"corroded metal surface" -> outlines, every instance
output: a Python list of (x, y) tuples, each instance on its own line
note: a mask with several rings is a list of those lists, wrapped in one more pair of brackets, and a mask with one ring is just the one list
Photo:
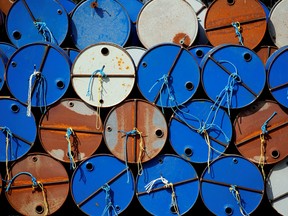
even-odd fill
[[(144, 162), (149, 160), (156, 156), (162, 149), (167, 139), (167, 125), (164, 117), (160, 110), (156, 106), (143, 100), (133, 99), (125, 102), (111, 110), (106, 119), (104, 126), (104, 138), (107, 146), (114, 155), (121, 160), (126, 160), (125, 155), (127, 151), (127, 161), (131, 163)], [(133, 130), (138, 130), (133, 134), (128, 134)]]
[(274, 46), (272, 46), (266, 45), (268, 46), (262, 46), (255, 48), (255, 51), (260, 58), (265, 65), (267, 60), (277, 49), (278, 51), (278, 48)]
[(102, 140), (102, 122), (100, 117), (96, 110), (89, 106), (79, 99), (66, 98), (60, 101), (54, 106), (49, 108), (47, 112), (43, 115), (40, 121), (38, 134), (42, 145), (49, 154), (55, 158), (64, 162), (70, 162), (68, 151), (68, 142), (65, 137), (67, 131), (70, 127), (75, 134), (70, 136), (71, 148), (71, 152), (75, 161), (80, 161), (92, 155), (98, 148)]
[(1, 0), (0, 3), (0, 10), (6, 15), (7, 15), (13, 3), (14, 2), (17, 0)]
[[(48, 215), (52, 214), (58, 210), (62, 206), (66, 199), (69, 192), (69, 178), (65, 169), (61, 163), (48, 156), (49, 155), (33, 153), (28, 155), (23, 159), (14, 163), (10, 170), (11, 180), (16, 175), (22, 172), (26, 172), (35, 177), (38, 184), (42, 183), (44, 190), (44, 194), (40, 186), (33, 188), (32, 186), (31, 177), (27, 175), (20, 175), (16, 178), (14, 180), (10, 187), (9, 191), (6, 192), (6, 197), (10, 204), (15, 210), (24, 215), (44, 215), (48, 207)], [(44, 198), (45, 193), (46, 203)]]
[[(286, 157), (288, 153), (287, 143), (288, 137), (288, 115), (287, 111), (283, 110), (276, 102), (270, 101), (260, 101), (255, 103), (243, 111), (239, 113), (235, 120), (234, 124), (235, 134), (235, 144), (237, 148), (242, 155), (247, 158), (253, 162), (259, 163), (262, 156), (264, 164), (272, 164), (280, 161)], [(265, 132), (265, 127), (267, 131), (261, 139), (260, 135), (263, 134), (263, 129)], [(274, 112), (278, 113), (273, 115)], [(264, 126), (266, 122), (266, 127)]]
[(239, 24), (239, 32), (243, 40), (243, 44), (247, 47), (251, 49), (255, 48), (262, 40), (265, 34), (267, 21), (265, 12), (259, 1), (255, 0), (217, 0), (210, 5), (206, 14), (205, 24), (205, 28), (207, 36), (211, 44), (215, 46), (226, 43), (239, 44), (239, 39), (235, 30), (232, 24), (234, 22)]

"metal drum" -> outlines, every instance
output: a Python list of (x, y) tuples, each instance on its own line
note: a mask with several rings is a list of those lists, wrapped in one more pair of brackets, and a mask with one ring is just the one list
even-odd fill
[(138, 65), (140, 61), (140, 60), (144, 54), (147, 50), (145, 48), (134, 46), (128, 46), (130, 47), (125, 47), (125, 49), (129, 54), (132, 58), (136, 67), (138, 67)]
[[(135, 181), (132, 172), (126, 168), (124, 163), (111, 155), (101, 154), (99, 155), (95, 155), (82, 162), (74, 172), (71, 181), (71, 192), (73, 200), (81, 211), (88, 215), (107, 215), (105, 214), (117, 215), (123, 212), (129, 205), (135, 193), (134, 189)], [(127, 176), (129, 176), (129, 181), (127, 181)]]
[[(181, 0), (154, 0), (146, 3), (142, 8), (139, 14), (137, 21), (137, 32), (140, 40), (144, 46), (148, 49), (152, 47), (161, 43), (174, 43), (182, 45), (186, 47), (191, 46), (195, 40), (198, 32), (198, 20), (195, 12), (190, 4), (185, 1)], [(160, 29), (162, 33), (158, 33)]]
[(34, 144), (36, 138), (37, 132), (37, 128), (34, 116), (28, 118), (26, 115), (27, 108), (17, 101), (18, 100), (7, 98), (0, 98), (0, 111), (1, 115), (0, 122), (0, 149), (0, 161), (3, 162), (13, 161), (18, 159), (24, 155), (31, 149)]
[(235, 144), (240, 153), (245, 157), (255, 163), (258, 163), (260, 166), (266, 164), (274, 164), (284, 159), (288, 154), (287, 144), (288, 136), (288, 112), (275, 102), (266, 100), (268, 101), (259, 101), (254, 103), (238, 114), (234, 122), (235, 138)]
[(28, 107), (36, 107), (45, 108), (59, 100), (66, 92), (69, 86), (70, 80), (70, 71), (71, 61), (65, 52), (57, 46), (49, 43), (33, 43), (21, 47), (12, 55), (7, 64), (6, 79), (7, 85), (12, 95), (22, 103), (27, 104)]
[(270, 12), (268, 24), (268, 30), (271, 38), (275, 45), (279, 48), (287, 45), (288, 43), (288, 37), (286, 33), (287, 31), (287, 24), (288, 16), (287, 12), (288, 6), (288, 1), (286, 0), (280, 0), (282, 1), (277, 1), (271, 9)]
[(8, 60), (17, 49), (18, 48), (14, 45), (6, 42), (0, 42), (0, 50), (2, 50), (7, 57), (7, 59), (8, 57), (7, 62)]
[(75, 60), (71, 70), (72, 75), (72, 84), (75, 91), (81, 99), (91, 105), (99, 107), (110, 107), (120, 103), (129, 95), (133, 88), (135, 80), (135, 67), (132, 58), (125, 50), (125, 49), (115, 44), (105, 43), (98, 43), (86, 48), (87, 49), (82, 50)]
[(73, 64), (77, 56), (80, 52), (78, 49), (72, 48), (64, 48), (64, 50), (70, 58), (70, 59)]
[(241, 1), (235, 0), (218, 0), (214, 1), (209, 5), (205, 20), (205, 28), (208, 39), (213, 46), (217, 46), (221, 44), (241, 44), (251, 49), (255, 48), (261, 42), (265, 35), (267, 23), (266, 18), (266, 14), (262, 5), (258, 0)]
[[(205, 92), (211, 100), (215, 101), (222, 106), (228, 108), (228, 113), (230, 109), (233, 109), (245, 107), (256, 100), (262, 92), (266, 83), (266, 74), (263, 62), (260, 59), (255, 52), (246, 47), (238, 45), (234, 45), (221, 45), (214, 48), (206, 55), (201, 62), (202, 74), (201, 80)], [(254, 82), (256, 78), (258, 82)]]
[(50, 107), (40, 120), (38, 133), (42, 145), (46, 151), (53, 157), (64, 162), (70, 163), (72, 169), (77, 165), (75, 163), (91, 156), (98, 148), (102, 140), (102, 122), (99, 114), (91, 107), (87, 105), (80, 99), (67, 98), (62, 100)]
[(54, 0), (41, 0), (40, 4), (38, 0), (21, 0), (15, 1), (9, 11), (6, 18), (6, 28), (7, 34), (10, 40), (14, 45), (18, 47), (35, 42), (48, 42), (59, 45), (64, 41), (67, 35), (68, 31), (69, 24), (68, 15), (66, 11), (62, 5), (58, 1)]
[(271, 93), (275, 100), (281, 104), (283, 106), (288, 107), (288, 78), (286, 68), (288, 57), (288, 46), (283, 46), (272, 54), (267, 60), (266, 64), (267, 76), (267, 81), (268, 87)]
[(173, 148), (178, 155), (191, 162), (202, 163), (213, 161), (226, 150), (232, 138), (232, 125), (229, 117), (225, 110), (208, 100), (193, 100), (187, 103), (184, 108), (175, 112), (171, 117), (169, 124), (169, 136), (170, 142)]
[(195, 45), (197, 46), (193, 46), (189, 48), (189, 50), (193, 56), (197, 61), (200, 66), (200, 64), (201, 62), (204, 57), (213, 47), (209, 45)]
[(3, 53), (5, 52), (1, 50), (1, 47), (0, 50), (0, 92), (3, 87), (5, 80), (4, 82), (4, 77), (6, 70), (6, 64), (8, 60), (8, 59), (5, 53)]
[(125, 162), (128, 167), (128, 163), (137, 163), (139, 166), (139, 172), (141, 172), (140, 167), (142, 163), (152, 159), (161, 151), (164, 146), (167, 139), (167, 130), (168, 132), (166, 121), (160, 110), (154, 105), (146, 101), (139, 99), (126, 100), (126, 101), (112, 109), (107, 116), (104, 125), (104, 136), (105, 142), (109, 150), (119, 159)]
[(61, 208), (64, 203), (65, 202), (69, 192), (69, 177), (65, 169), (62, 164), (45, 154), (35, 153), (31, 153), (24, 158), (14, 163), (10, 170), (10, 181), (7, 182), (5, 195), (10, 205), (18, 212), (23, 215), (29, 215), (33, 216), (44, 215), (51, 215)]
[(81, 50), (93, 44), (103, 42), (107, 42), (114, 43), (121, 46), (125, 45), (129, 37), (131, 28), (131, 22), (129, 16), (127, 12), (124, 8), (118, 1), (114, 0), (87, 0), (77, 4), (77, 5), (71, 14), (71, 24), (70, 24), (72, 39), (76, 47)]
[(198, 176), (192, 164), (175, 155), (166, 154), (160, 155), (143, 166), (144, 171), (143, 175), (138, 175), (136, 183), (137, 192), (135, 192), (140, 203), (150, 214), (155, 215), (167, 216), (170, 215), (183, 215), (191, 209), (195, 203), (199, 195), (199, 181)]
[(203, 171), (200, 182), (200, 193), (205, 206), (214, 214), (218, 216), (225, 216), (229, 215), (238, 216), (248, 215), (254, 212), (260, 204), (264, 194), (264, 181), (259, 171), (255, 165), (248, 160), (237, 155), (231, 155), (229, 156), (221, 157), (217, 159), (208, 167)]
[(73, 11), (76, 6), (76, 3), (72, 0), (58, 0), (61, 5), (62, 3), (63, 8), (64, 7), (68, 14), (69, 14)]
[(197, 37), (195, 41), (195, 43), (201, 45), (208, 44), (209, 42), (207, 37), (206, 34), (204, 25), (205, 21), (206, 14), (208, 9), (204, 3), (198, 0), (184, 0), (187, 2), (191, 5), (195, 12), (197, 16), (198, 20), (198, 30)]
[(288, 205), (288, 187), (286, 183), (286, 179), (288, 178), (288, 158), (287, 158), (282, 161), (278, 163), (271, 169), (266, 181), (266, 193), (269, 200), (273, 208), (280, 214), (284, 216), (288, 215), (287, 203)]
[(147, 100), (154, 103), (159, 106), (164, 107), (176, 107), (185, 103), (194, 95), (200, 82), (200, 70), (197, 62), (188, 50), (176, 44), (160, 44), (150, 49), (142, 56), (137, 69), (137, 84), (140, 91)]
[(266, 63), (268, 58), (277, 50), (278, 50), (278, 48), (274, 46), (264, 45), (259, 47), (258, 47), (254, 49), (255, 51), (262, 61), (265, 66)]
[(8, 12), (10, 9), (12, 5), (16, 0), (1, 0), (0, 3), (0, 9), (6, 16), (8, 13)]

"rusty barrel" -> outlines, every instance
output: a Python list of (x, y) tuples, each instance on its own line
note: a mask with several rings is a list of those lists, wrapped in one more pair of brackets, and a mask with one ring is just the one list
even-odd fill
[(133, 88), (135, 80), (135, 68), (133, 60), (126, 50), (118, 45), (110, 43), (97, 43), (86, 48), (79, 53), (75, 60), (71, 70), (71, 82), (74, 89), (77, 94), (82, 100), (91, 105), (99, 108), (104, 107), (109, 107), (114, 106), (126, 99), (131, 92)]
[(178, 215), (183, 215), (189, 211), (195, 204), (199, 194), (199, 181), (197, 173), (192, 164), (178, 156), (171, 154), (162, 154), (143, 165), (143, 175), (137, 175), (136, 186), (136, 194), (139, 201), (146, 211), (153, 215), (169, 216)]
[(208, 39), (213, 46), (217, 46), (221, 44), (241, 44), (251, 49), (255, 48), (261, 42), (265, 35), (267, 23), (265, 11), (261, 4), (258, 0), (241, 1), (237, 0), (218, 0), (214, 1), (209, 5), (205, 20), (205, 29)]
[(223, 108), (217, 107), (218, 105), (209, 100), (200, 99), (202, 100), (192, 100), (186, 104), (184, 108), (178, 110), (171, 116), (169, 124), (169, 139), (173, 148), (177, 154), (186, 160), (197, 163), (209, 163), (219, 157), (227, 149), (232, 137), (232, 124), (229, 116)]
[(60, 100), (58, 103), (48, 108), (46, 113), (42, 115), (39, 124), (38, 132), (39, 138), (44, 149), (48, 153), (53, 157), (63, 162), (70, 163), (71, 168), (75, 168), (75, 163), (91, 156), (98, 148), (102, 140), (102, 132), (103, 130), (101, 117), (97, 111), (92, 107), (83, 102), (82, 100), (74, 98), (66, 98)]
[[(139, 13), (137, 20), (137, 30), (138, 36), (141, 42), (147, 49), (151, 48), (156, 45), (163, 43), (174, 43), (188, 47), (192, 45), (195, 40), (198, 33), (198, 20), (195, 12), (192, 6), (188, 2), (180, 0), (154, 0), (148, 2), (144, 5)], [(161, 31), (161, 33), (157, 32)]]
[(288, 158), (285, 158), (284, 160), (274, 165), (270, 171), (266, 180), (266, 191), (267, 197), (272, 206), (279, 214), (284, 215), (288, 215), (287, 205), (288, 203), (288, 188), (286, 182), (287, 177), (288, 179)]
[[(0, 149), (1, 147), (0, 161), (3, 162), (15, 161), (26, 155), (33, 146), (36, 139), (37, 133), (37, 128), (36, 121), (33, 114), (29, 117), (26, 116), (27, 110), (25, 106), (15, 99), (2, 97), (0, 100), (0, 111), (1, 115), (0, 122)], [(6, 163), (6, 170), (8, 167)]]
[(260, 204), (264, 195), (264, 181), (258, 168), (250, 161), (238, 155), (230, 155), (226, 156), (222, 156), (212, 162), (203, 172), (200, 181), (200, 192), (202, 200), (206, 207), (215, 215), (224, 216), (230, 215), (237, 216), (248, 215), (254, 212)]
[(148, 161), (155, 157), (163, 148), (167, 139), (168, 134), (167, 124), (165, 118), (159, 109), (154, 105), (142, 99), (130, 99), (114, 107), (107, 115), (104, 125), (104, 140), (109, 150), (119, 159), (126, 162), (127, 167), (129, 162), (140, 165), (144, 162)]
[(15, 1), (12, 5), (7, 15), (6, 20), (6, 31), (10, 41), (16, 46), (19, 47), (32, 43), (37, 42), (47, 42), (58, 45), (61, 45), (65, 39), (68, 33), (69, 21), (68, 15), (65, 9), (58, 1), (54, 0), (43, 0), (40, 5), (38, 0), (22, 0), (20, 1)]
[(79, 209), (84, 213), (88, 215), (105, 215), (110, 214), (117, 215), (123, 212), (128, 207), (134, 196), (135, 192), (135, 182), (133, 174), (125, 165), (124, 163), (113, 156), (109, 154), (98, 154), (92, 156), (81, 162), (81, 163), (74, 172), (71, 179), (71, 185), (70, 189), (73, 200)]
[(275, 46), (265, 45), (262, 46), (257, 47), (253, 50), (255, 51), (262, 61), (265, 66), (266, 63), (268, 58), (277, 50), (279, 49)]
[(286, 68), (288, 57), (288, 47), (287, 45), (280, 48), (276, 51), (268, 58), (266, 63), (267, 79), (267, 83), (269, 90), (276, 101), (280, 103), (283, 106), (287, 108), (288, 106), (287, 94), (288, 90), (288, 78)]
[(262, 164), (274, 164), (284, 159), (288, 153), (287, 145), (288, 133), (288, 115), (287, 110), (283, 109), (277, 102), (266, 100), (264, 101), (259, 101), (252, 104), (244, 110), (239, 113), (235, 119), (234, 123), (235, 137), (235, 144), (240, 153), (246, 158), (255, 163)]
[(49, 156), (45, 154), (35, 152), (29, 154), (24, 158), (14, 163), (11, 167), (9, 172), (10, 178), (8, 180), (6, 175), (6, 197), (10, 205), (18, 212), (23, 215), (33, 215), (37, 216), (42, 215), (50, 215), (59, 210), (66, 200), (69, 192), (69, 177), (63, 165)]
[(12, 5), (16, 0), (3, 0), (1, 1), (0, 2), (0, 9), (5, 15), (6, 16)]

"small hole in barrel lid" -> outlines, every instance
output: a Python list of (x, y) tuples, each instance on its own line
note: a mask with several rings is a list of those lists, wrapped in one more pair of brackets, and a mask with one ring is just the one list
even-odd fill
[(235, 165), (236, 164), (238, 163), (238, 160), (235, 158), (232, 159)]
[(12, 61), (11, 64), (12, 67), (16, 67), (17, 65), (18, 64), (14, 61)]
[(170, 212), (173, 214), (177, 214), (177, 210), (176, 212), (177, 207), (173, 205), (171, 205), (170, 208)]
[(71, 107), (74, 107), (74, 103), (71, 101), (67, 104)]
[(185, 85), (186, 89), (190, 91), (193, 90), (194, 86), (192, 82), (189, 81), (185, 83)]
[(227, 0), (228, 5), (233, 5), (235, 2), (235, 0)]
[(63, 81), (60, 80), (56, 82), (56, 84), (59, 89), (63, 89), (65, 85)]
[(91, 162), (87, 162), (85, 166), (86, 166), (86, 168), (88, 171), (92, 171), (94, 167), (92, 163)]
[(159, 164), (162, 164), (163, 163), (163, 159), (161, 158), (158, 159)]
[(279, 158), (280, 154), (281, 153), (277, 150), (273, 150), (271, 153), (272, 158), (276, 159)]
[(157, 129), (155, 132), (156, 136), (159, 138), (163, 137), (164, 132), (160, 129)]
[(21, 39), (21, 35), (22, 36), (20, 32), (16, 30), (14, 31), (13, 31), (12, 35), (15, 40), (17, 40)]
[(112, 127), (111, 126), (107, 126), (107, 131), (110, 132), (112, 131)]
[(225, 211), (226, 215), (232, 215), (233, 211), (234, 210), (230, 207), (225, 207)]
[(250, 53), (244, 53), (243, 56), (245, 61), (247, 62), (251, 61), (252, 57)]
[(109, 49), (105, 47), (101, 49), (101, 51), (102, 55), (106, 56), (109, 55)]
[(58, 9), (57, 12), (58, 15), (61, 15), (62, 14), (62, 10), (60, 9)]
[(19, 111), (19, 106), (15, 104), (12, 104), (11, 106), (11, 110), (16, 113)]
[(184, 153), (185, 151), (185, 155), (189, 157), (193, 155), (193, 152), (191, 148), (185, 148)]
[(202, 58), (204, 55), (203, 51), (199, 49), (197, 49), (196, 52), (195, 52), (197, 57)]
[(38, 214), (42, 214), (44, 211), (44, 207), (41, 205), (37, 205), (35, 209), (36, 213)]
[(146, 62), (142, 62), (142, 65), (144, 68), (147, 67), (147, 63)]
[(115, 209), (118, 213), (121, 209), (119, 205), (115, 205)]
[(33, 162), (37, 162), (38, 160), (39, 159), (35, 156), (33, 156), (32, 159)]
[(104, 102), (103, 98), (102, 100), (101, 98), (99, 101), (100, 104), (103, 104)]

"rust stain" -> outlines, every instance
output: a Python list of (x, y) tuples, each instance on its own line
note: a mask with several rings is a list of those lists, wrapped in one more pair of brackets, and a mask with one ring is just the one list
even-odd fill
[(185, 47), (188, 47), (189, 46), (191, 42), (191, 38), (185, 33), (184, 33), (180, 32), (182, 33), (178, 33), (174, 36), (173, 40), (173, 44), (174, 43), (181, 45)]

